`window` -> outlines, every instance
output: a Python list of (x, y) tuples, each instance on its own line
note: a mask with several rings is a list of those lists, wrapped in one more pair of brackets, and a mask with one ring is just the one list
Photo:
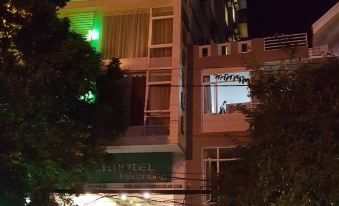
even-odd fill
[(122, 87), (125, 95), (124, 94), (124, 99), (123, 101), (126, 106), (126, 109), (125, 116), (128, 122), (128, 126), (139, 126), (144, 125), (144, 113), (145, 101), (146, 81), (146, 77), (145, 73), (127, 73), (127, 76), (122, 79), (120, 83), (123, 85), (127, 85)]
[(248, 38), (248, 30), (247, 23), (239, 23), (238, 25), (240, 37), (243, 38)]
[[(170, 102), (170, 96), (171, 88), (170, 84), (165, 83), (153, 82), (152, 84), (148, 84), (147, 107), (145, 114), (145, 122), (146, 126), (145, 135), (165, 135), (169, 134), (169, 130), (170, 114), (169, 110)], [(165, 80), (170, 78), (169, 74), (161, 77), (154, 78), (159, 81), (163, 80), (163, 82), (168, 82)]]
[(104, 17), (103, 26), (103, 40), (102, 44), (103, 48), (103, 55), (104, 59), (109, 59), (113, 57), (126, 58), (143, 57), (147, 56), (148, 39), (149, 19), (149, 13), (136, 13), (134, 14), (120, 15), (112, 16), (108, 16)]
[(152, 31), (152, 45), (173, 43), (172, 42), (173, 30), (173, 19), (171, 18), (167, 18), (163, 19), (155, 19), (153, 20)]
[(230, 44), (226, 43), (222, 43), (224, 44), (218, 44), (218, 55), (221, 56), (229, 55), (231, 52), (230, 48), (231, 50)]
[[(238, 54), (251, 52), (252, 50), (252, 43), (249, 39), (249, 41), (244, 41), (238, 42), (237, 46), (238, 48)], [(240, 38), (241, 37), (245, 37), (242, 35), (247, 35), (246, 32), (248, 31), (244, 30), (240, 30), (238, 34), (236, 35)], [(239, 29), (243, 29), (242, 27), (238, 25), (239, 27)], [(245, 26), (247, 26), (246, 24)]]
[(221, 49), (221, 55), (227, 55), (227, 46), (222, 46)]
[(239, 9), (246, 9), (247, 8), (247, 4), (246, 0), (239, 0)]
[(241, 53), (245, 53), (248, 52), (248, 46), (245, 42), (245, 44), (241, 44)]
[(153, 85), (149, 85), (148, 93), (147, 110), (169, 110), (170, 98), (170, 94), (171, 88), (170, 84), (151, 84)]
[(202, 56), (204, 57), (208, 56), (208, 48), (202, 48)]
[(215, 74), (207, 75), (203, 76), (203, 89), (204, 97), (203, 95), (204, 114), (227, 114), (235, 112), (235, 105), (240, 104), (248, 103), (252, 100), (248, 96), (248, 86), (249, 72), (239, 72), (235, 73), (231, 73)]
[(166, 47), (164, 48), (151, 48), (150, 52), (150, 56), (151, 58), (162, 57), (171, 57), (172, 55), (172, 47)]
[(172, 55), (173, 32), (173, 8), (171, 7), (161, 7), (159, 8), (152, 8), (151, 11), (152, 15), (151, 18), (151, 25), (150, 52), (150, 56), (151, 58), (162, 57), (171, 57)]
[[(218, 176), (225, 174), (230, 170), (237, 164), (237, 161), (235, 161), (240, 159), (239, 149), (234, 146), (230, 146), (232, 147), (221, 147), (207, 148), (203, 149), (202, 154), (203, 152), (203, 169), (204, 177), (206, 180), (205, 184), (205, 188), (209, 190), (213, 190), (215, 186), (216, 186), (215, 181), (217, 181)], [(213, 191), (212, 194), (210, 194), (206, 196), (206, 200), (211, 201), (216, 201), (216, 197), (213, 197)]]

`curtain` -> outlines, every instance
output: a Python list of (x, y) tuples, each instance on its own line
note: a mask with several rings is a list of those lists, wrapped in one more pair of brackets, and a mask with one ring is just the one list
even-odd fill
[[(167, 19), (157, 19), (153, 20), (152, 29), (152, 45), (167, 44), (172, 43), (173, 39), (173, 18), (169, 18)], [(172, 50), (171, 46), (166, 48), (155, 48), (151, 49), (151, 57), (171, 57), (172, 55)]]
[(147, 109), (150, 110), (167, 110), (169, 109), (170, 97), (170, 89), (171, 89), (170, 85), (151, 85), (150, 87), (149, 85), (148, 102)]
[(149, 14), (129, 14), (125, 15), (110, 16), (104, 17), (103, 38), (103, 55), (104, 59), (109, 59), (113, 57), (122, 58), (147, 57), (148, 40), (149, 20)]
[(171, 57), (172, 55), (172, 48), (170, 47), (166, 47), (168, 48), (152, 48), (151, 51), (151, 56), (152, 58), (161, 57)]
[[(212, 113), (212, 103), (211, 99), (212, 101), (211, 90), (211, 85), (205, 85), (204, 88), (204, 94), (203, 92), (204, 98), (204, 114), (207, 114)], [(204, 76), (203, 78), (203, 82), (210, 82), (210, 76)]]
[(132, 78), (132, 82), (131, 89), (132, 89), (131, 93), (130, 110), (131, 110), (130, 115), (130, 125), (143, 125), (144, 123), (144, 112), (145, 98), (146, 82), (146, 78), (147, 77), (144, 76), (140, 77), (134, 77)]
[(152, 29), (152, 45), (172, 43), (173, 31), (173, 20), (172, 18), (168, 18), (166, 19), (157, 19), (153, 20)]

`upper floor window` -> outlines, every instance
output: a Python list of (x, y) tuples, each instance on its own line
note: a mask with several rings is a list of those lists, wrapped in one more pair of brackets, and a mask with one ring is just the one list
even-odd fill
[(157, 8), (152, 8), (151, 11), (152, 14), (151, 19), (151, 23), (150, 48), (150, 56), (151, 58), (156, 57), (168, 57), (172, 56), (173, 31), (173, 7), (161, 7)]
[(199, 47), (199, 57), (204, 57), (211, 56), (210, 50), (210, 46), (208, 45), (204, 46)]
[(227, 73), (219, 74), (203, 75), (203, 91), (204, 95), (203, 96), (204, 114), (227, 114), (235, 112), (235, 106), (238, 104), (250, 103), (251, 99), (248, 95), (248, 86), (249, 72), (238, 72), (234, 73)]
[(155, 19), (153, 20), (152, 31), (152, 45), (163, 44), (167, 44), (172, 43), (173, 29), (173, 18), (166, 18), (162, 19)]
[[(238, 53), (246, 53), (251, 52), (252, 48), (251, 50), (251, 41), (242, 41), (238, 43)], [(242, 34), (246, 35), (245, 33)]]
[(242, 43), (244, 44), (241, 44), (241, 53), (245, 53), (248, 52), (248, 45), (246, 43)]
[(204, 57), (208, 56), (208, 48), (202, 48), (202, 56)]
[[(216, 182), (218, 177), (224, 174), (227, 174), (228, 171), (232, 171), (236, 167), (237, 161), (241, 159), (240, 150), (238, 147), (233, 146), (229, 147), (220, 147), (204, 148), (202, 152), (203, 152), (203, 167), (204, 171), (203, 172), (206, 180), (205, 185), (206, 189), (213, 190), (217, 183)], [(216, 201), (216, 197), (210, 194), (211, 195), (207, 195), (206, 200), (211, 201)]]
[(221, 56), (229, 55), (231, 53), (230, 49), (231, 50), (230, 44), (225, 43), (223, 44), (219, 44), (218, 47), (218, 55)]
[(227, 53), (227, 46), (222, 46), (221, 49), (221, 55), (227, 55), (228, 51)]
[(148, 50), (148, 42), (149, 18), (149, 13), (141, 12), (132, 13), (124, 15), (120, 15), (108, 16), (104, 17), (103, 26), (103, 43), (102, 41), (103, 55), (104, 59), (109, 59), (113, 57), (123, 58), (146, 57)]

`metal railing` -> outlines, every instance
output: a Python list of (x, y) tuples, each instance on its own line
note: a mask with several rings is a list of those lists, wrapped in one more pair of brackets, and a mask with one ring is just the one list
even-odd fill
[(264, 48), (266, 51), (279, 49), (283, 48), (294, 47), (307, 47), (308, 45), (307, 38), (307, 34), (305, 33), (302, 33), (298, 34), (283, 35), (268, 37), (264, 38)]

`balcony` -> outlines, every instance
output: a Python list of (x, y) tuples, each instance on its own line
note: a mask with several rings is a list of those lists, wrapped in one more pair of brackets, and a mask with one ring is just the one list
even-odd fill
[(225, 113), (220, 114), (204, 114), (203, 117), (203, 124), (202, 131), (203, 133), (222, 132), (234, 132), (245, 131), (248, 129), (249, 125), (244, 114), (240, 112), (242, 111), (237, 110), (237, 106), (241, 106), (241, 105), (245, 106), (246, 109), (255, 109), (259, 103), (255, 103), (251, 102), (250, 103), (240, 104), (228, 104), (226, 107)]

